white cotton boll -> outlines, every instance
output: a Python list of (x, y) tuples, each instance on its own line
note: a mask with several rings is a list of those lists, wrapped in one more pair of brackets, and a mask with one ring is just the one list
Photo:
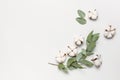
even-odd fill
[(111, 33), (114, 37), (115, 34), (115, 31), (111, 31)]
[(62, 56), (64, 57), (56, 57), (57, 64), (58, 63), (64, 63), (66, 59), (66, 56)]
[(76, 47), (77, 46), (79, 46), (83, 43), (80, 41), (81, 40), (75, 42)]
[(67, 51), (67, 53), (70, 53), (71, 51), (72, 50), (68, 48)]
[(93, 11), (94, 16), (95, 14), (96, 16), (97, 17), (98, 17), (98, 13), (96, 9)]
[(96, 8), (93, 12), (94, 15), (98, 16), (98, 14), (96, 10)]
[(109, 33), (105, 31), (104, 34), (104, 35), (106, 38)]
[(116, 29), (111, 25), (109, 25), (110, 30), (112, 30), (112, 31)]
[(116, 33), (116, 29), (111, 26), (110, 24), (109, 26), (106, 30), (105, 28), (105, 34), (104, 32), (105, 38), (110, 39), (112, 39)]
[(83, 37), (79, 36), (77, 37), (75, 37), (74, 42), (76, 46), (81, 46), (83, 43)]
[(92, 19), (95, 20), (97, 19), (97, 15), (92, 15)]
[(69, 51), (68, 55), (71, 57), (76, 56), (77, 52), (77, 50), (75, 46), (68, 46)]
[(60, 59), (62, 60), (60, 61), (65, 62), (66, 58), (66, 56), (65, 56)]
[(111, 33), (110, 32), (107, 36), (108, 40), (109, 39), (113, 37)]
[(93, 62), (96, 68), (99, 68), (102, 64), (101, 55), (98, 54), (96, 55), (91, 59)]
[(62, 59), (57, 57), (56, 59), (57, 63), (63, 63)]
[(69, 54), (69, 56), (72, 56), (70, 57), (76, 56), (77, 52), (78, 52), (77, 49), (72, 50)]
[(79, 52), (77, 51), (79, 50), (75, 49), (72, 51), (76, 54)]
[(93, 20), (97, 20), (98, 16), (98, 14), (96, 10), (96, 9), (93, 11), (89, 11), (88, 14), (89, 19)]
[(72, 52), (71, 53), (70, 51), (69, 56), (72, 57), (76, 56), (76, 53)]
[(66, 59), (66, 54), (60, 51), (59, 50), (59, 54), (57, 54), (56, 59), (57, 63), (64, 63)]
[(92, 14), (92, 12), (90, 10), (88, 13), (88, 18), (91, 18)]
[(96, 68), (98, 68), (102, 65), (102, 61), (98, 60), (95, 60), (94, 63)]
[(61, 55), (59, 54), (57, 54), (56, 59), (57, 62), (59, 63), (63, 62), (61, 60)]

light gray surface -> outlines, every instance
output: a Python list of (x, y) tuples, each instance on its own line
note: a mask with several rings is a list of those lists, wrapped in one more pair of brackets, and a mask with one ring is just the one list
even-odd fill
[[(120, 48), (119, 50), (120, 44), (120, 30), (120, 8), (119, 10), (120, 5), (120, 1), (118, 0), (0, 0), (0, 80), (120, 80), (120, 75), (119, 77), (120, 71)], [(74, 35), (78, 35), (81, 34), (82, 36), (86, 36), (92, 29), (96, 32), (100, 32), (101, 34), (96, 50), (96, 52), (102, 54), (103, 62), (103, 64), (100, 70), (98, 70), (94, 68), (83, 70), (76, 70), (72, 71), (67, 75), (56, 69), (58, 68), (47, 64), (50, 60), (54, 61), (54, 57), (57, 53), (59, 50), (64, 49), (67, 45), (69, 43), (73, 40)], [(99, 19), (95, 22), (88, 20), (88, 23), (84, 26), (79, 25), (75, 20), (75, 19), (77, 15), (76, 10), (80, 9), (84, 10), (86, 13), (89, 9), (90, 10), (95, 8), (98, 10), (99, 14)], [(114, 25), (117, 29), (117, 33), (113, 40), (106, 40), (103, 36), (103, 32), (105, 27), (110, 24)]]

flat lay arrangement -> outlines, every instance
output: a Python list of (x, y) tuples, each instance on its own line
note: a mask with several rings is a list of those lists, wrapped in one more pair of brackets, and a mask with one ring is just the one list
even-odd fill
[(0, 0), (0, 80), (58, 80), (120, 80), (120, 53), (119, 55), (120, 49), (119, 50), (120, 45), (120, 10), (119, 8), (120, 4), (120, 0)]
[[(100, 46), (96, 44), (99, 42), (100, 43), (98, 40), (99, 40), (99, 37), (103, 37), (104, 36), (107, 39), (111, 39), (115, 36), (116, 30), (117, 29), (112, 26), (113, 25), (108, 25), (108, 29), (107, 27), (104, 31), (104, 33), (95, 33), (94, 30), (89, 33), (86, 38), (86, 40), (81, 36), (79, 36), (75, 37), (74, 42), (73, 44), (72, 42), (72, 46), (68, 45), (67, 46), (67, 51), (64, 52), (60, 51), (59, 52), (55, 58), (56, 62), (57, 63), (53, 63), (49, 62), (50, 66), (51, 65), (57, 66), (59, 70), (64, 72), (67, 73), (68, 73), (69, 70), (79, 69), (83, 69), (90, 68), (94, 66), (98, 69), (99, 68), (101, 67), (102, 63), (102, 55), (95, 52), (94, 51), (95, 47)], [(89, 19), (93, 21), (96, 21), (98, 18), (98, 13), (96, 9), (93, 10), (89, 10), (87, 14), (81, 10), (79, 10), (77, 11), (78, 15), (78, 18), (77, 16), (76, 20), (79, 24), (84, 25), (88, 22), (87, 21), (86, 15), (88, 18)], [(86, 47), (87, 48), (81, 48), (82, 45), (85, 45), (84, 43), (86, 43)], [(102, 36), (99, 35), (102, 34), (104, 35)], [(80, 48), (81, 50), (78, 49)], [(90, 56), (93, 55), (92, 57)]]

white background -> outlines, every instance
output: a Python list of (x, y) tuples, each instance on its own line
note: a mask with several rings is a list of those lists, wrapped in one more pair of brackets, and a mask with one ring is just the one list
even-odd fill
[[(0, 80), (120, 80), (120, 48), (119, 50), (120, 44), (120, 11), (119, 6), (120, 8), (120, 1), (118, 0), (0, 0)], [(67, 45), (69, 43), (73, 40), (74, 35), (78, 35), (87, 36), (87, 34), (92, 30), (101, 33), (95, 52), (102, 54), (103, 61), (103, 65), (102, 66), (99, 70), (94, 67), (89, 69), (82, 70), (78, 70), (70, 71), (69, 74), (65, 74), (61, 72), (54, 66), (48, 65), (48, 62), (53, 61), (54, 61), (54, 58), (58, 52), (60, 50), (64, 49)], [(75, 19), (78, 15), (77, 14), (77, 10), (80, 9), (87, 13), (88, 10), (97, 9), (99, 13), (99, 18), (98, 20), (94, 22), (87, 19), (87, 24), (83, 26), (79, 24), (75, 21)], [(103, 35), (104, 29), (110, 24), (117, 28), (117, 33), (113, 40), (108, 40), (103, 37)]]

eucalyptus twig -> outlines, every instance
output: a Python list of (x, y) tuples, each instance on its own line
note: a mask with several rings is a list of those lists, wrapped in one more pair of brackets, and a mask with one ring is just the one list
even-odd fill
[[(51, 63), (47, 63), (54, 66), (57, 66), (59, 70), (64, 71), (62, 72), (68, 73), (68, 70), (79, 69), (85, 69), (87, 67), (92, 67), (95, 65), (97, 67), (101, 67), (99, 65), (95, 64), (92, 62), (86, 59), (88, 56), (93, 55), (93, 51), (96, 46), (96, 43), (99, 38), (99, 33), (95, 33), (94, 35), (92, 30), (88, 35), (86, 40), (87, 44), (86, 49), (82, 49), (81, 52), (78, 53), (78, 46), (72, 46), (74, 47), (70, 46), (67, 46), (68, 50), (69, 48), (69, 53), (65, 54), (61, 56), (61, 55), (56, 57), (56, 62), (57, 60), (58, 64), (56, 63), (57, 64)], [(69, 57), (70, 58), (68, 58), (66, 63), (64, 63), (66, 59), (67, 54)], [(96, 59), (93, 59), (95, 60), (91, 60), (95, 62)], [(101, 65), (101, 62), (98, 63)], [(60, 53), (62, 52), (60, 51), (59, 51)], [(83, 66), (87, 66), (85, 67)]]
[(48, 64), (55, 66), (58, 66), (58, 64), (48, 62)]

